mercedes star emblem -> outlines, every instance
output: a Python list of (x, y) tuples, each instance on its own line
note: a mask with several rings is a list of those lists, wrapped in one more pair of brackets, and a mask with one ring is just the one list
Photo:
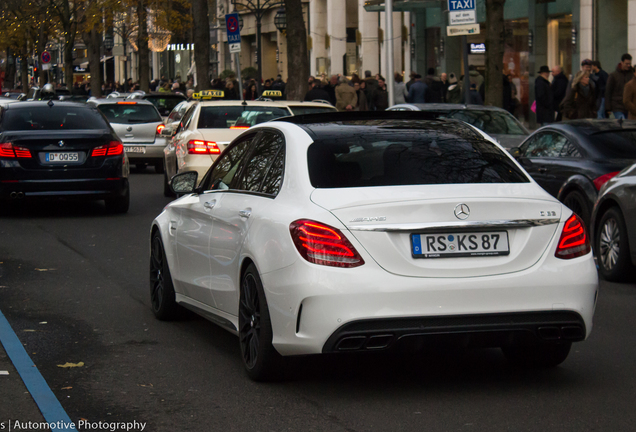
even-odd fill
[(61, 147), (63, 147), (65, 144), (66, 143), (62, 140), (58, 142), (58, 146)]
[(457, 218), (461, 220), (464, 220), (468, 218), (470, 214), (470, 210), (468, 206), (466, 204), (462, 203), (456, 206), (454, 210), (454, 213)]
[(132, 127), (130, 126), (129, 126), (125, 129), (129, 132), (132, 131)]

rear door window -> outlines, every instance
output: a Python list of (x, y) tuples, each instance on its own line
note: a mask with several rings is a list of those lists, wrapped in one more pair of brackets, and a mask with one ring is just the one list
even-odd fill
[(224, 151), (214, 164), (208, 176), (209, 183), (206, 187), (207, 189), (212, 188), (216, 182), (215, 189), (225, 190), (229, 188), (233, 181), (235, 176), (240, 170), (242, 163), (250, 144), (256, 136), (256, 134), (244, 138), (239, 142)]
[(362, 128), (359, 133), (345, 134), (324, 140), (318, 139), (308, 148), (308, 165), (311, 184), (317, 188), (330, 188), (409, 185), (455, 184), (462, 183), (517, 183), (530, 181), (509, 157), (494, 145), (480, 136), (469, 134), (457, 135), (440, 130), (403, 130), (388, 132), (379, 130), (364, 132)]
[(103, 113), (110, 123), (125, 124), (162, 122), (162, 119), (157, 110), (153, 105), (139, 104), (132, 102), (119, 102), (121, 103), (109, 104), (102, 104), (98, 105), (98, 109)]
[(278, 194), (282, 182), (282, 178), (284, 163), (284, 140), (282, 136), (276, 133), (267, 131), (262, 133), (253, 150), (246, 161), (245, 168), (235, 189), (254, 192), (260, 192), (272, 195)]

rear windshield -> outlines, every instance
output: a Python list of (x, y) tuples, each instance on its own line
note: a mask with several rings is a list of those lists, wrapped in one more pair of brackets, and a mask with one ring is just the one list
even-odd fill
[(602, 132), (593, 135), (594, 141), (598, 144), (597, 147), (600, 152), (608, 158), (615, 159), (636, 159), (636, 131), (632, 130), (623, 130), (625, 131)]
[(163, 120), (154, 106), (149, 105), (124, 103), (126, 104), (104, 104), (98, 105), (98, 109), (104, 114), (110, 123), (128, 124), (131, 123), (149, 123), (160, 122)]
[(478, 110), (458, 110), (449, 112), (445, 117), (463, 121), (472, 125), (488, 134), (526, 135), (527, 134), (511, 115), (503, 112), (492, 111), (486, 110), (482, 111)]
[(323, 140), (318, 139), (308, 148), (308, 160), (310, 179), (313, 186), (317, 188), (333, 188), (379, 186), (486, 183), (515, 183), (528, 182), (527, 178), (517, 167), (508, 156), (491, 143), (478, 136), (459, 136), (440, 130), (403, 130), (385, 131), (378, 129), (365, 132), (341, 134)]
[(151, 96), (146, 96), (144, 99), (152, 103), (158, 110), (162, 116), (168, 116), (173, 109), (180, 103), (187, 99), (183, 98), (185, 97), (173, 96), (168, 97), (160, 95), (155, 95)]
[(235, 126), (251, 126), (282, 117), (291, 115), (287, 109), (278, 107), (250, 106), (206, 106), (201, 108), (198, 124), (198, 128), (213, 128), (226, 129)]
[(304, 106), (288, 106), (292, 111), (294, 115), (316, 114), (321, 113), (327, 113), (336, 111), (336, 109), (328, 107)]
[(101, 130), (109, 128), (101, 115), (94, 110), (80, 105), (76, 106), (62, 106), (58, 105), (50, 107), (43, 103), (42, 106), (34, 107), (24, 107), (14, 108), (15, 104), (5, 111), (2, 118), (2, 129), (6, 131), (49, 130), (94, 129)]

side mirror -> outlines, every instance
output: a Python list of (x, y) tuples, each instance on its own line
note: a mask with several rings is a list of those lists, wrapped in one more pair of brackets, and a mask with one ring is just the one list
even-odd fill
[(174, 175), (170, 182), (170, 186), (172, 190), (175, 194), (188, 194), (194, 192), (197, 184), (198, 174), (196, 171), (189, 171), (181, 173)]
[(520, 156), (520, 148), (518, 147), (513, 147), (509, 149), (509, 153), (515, 158), (519, 158)]
[(173, 135), (173, 129), (170, 127), (164, 127), (164, 129), (162, 130), (160, 135), (170, 137)]
[(26, 100), (27, 95), (25, 93), (21, 93), (18, 97), (17, 100), (22, 101)]

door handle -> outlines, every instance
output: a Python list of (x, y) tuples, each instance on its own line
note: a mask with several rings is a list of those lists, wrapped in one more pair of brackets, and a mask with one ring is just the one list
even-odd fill
[(251, 210), (247, 209), (243, 209), (245, 210), (240, 210), (238, 213), (240, 217), (245, 218), (249, 218), (251, 215)]
[(216, 204), (216, 199), (213, 200), (209, 201), (208, 201), (203, 204), (206, 209), (213, 209)]
[(549, 170), (546, 168), (538, 168), (538, 172), (541, 173), (545, 173)]
[(177, 225), (177, 221), (173, 220), (172, 219), (169, 223), (169, 231), (172, 235), (175, 230), (176, 232)]

